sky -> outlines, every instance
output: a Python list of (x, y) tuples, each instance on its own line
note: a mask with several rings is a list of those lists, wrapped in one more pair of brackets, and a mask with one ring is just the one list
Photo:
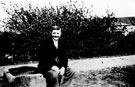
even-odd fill
[[(86, 7), (91, 10), (93, 15), (101, 16), (105, 15), (107, 10), (110, 12), (114, 12), (114, 13), (116, 17), (120, 17), (135, 16), (135, 0), (72, 0), (73, 2), (77, 1), (76, 3), (77, 5), (81, 5), (81, 2), (83, 2), (85, 7)], [(9, 2), (21, 5), (25, 7), (29, 4), (27, 3), (31, 3), (34, 6), (42, 7), (47, 6), (50, 4), (53, 6), (58, 6), (66, 4), (66, 2), (71, 1), (69, 0), (0, 0), (0, 4), (2, 2), (6, 2), (4, 3), (9, 4)], [(0, 7), (0, 15), (6, 16), (4, 12), (3, 13), (2, 4)]]
[[(114, 12), (114, 13), (116, 17), (120, 17), (135, 16), (135, 0), (72, 0), (73, 2), (77, 1), (76, 5), (77, 4), (80, 4), (81, 6), (81, 2), (83, 2), (85, 7), (88, 7), (86, 8), (91, 9), (93, 15), (101, 16), (105, 15), (107, 10), (110, 12)], [(20, 4), (25, 7), (27, 7), (25, 6), (29, 4), (27, 3), (31, 3), (34, 6), (42, 7), (47, 6), (50, 4), (54, 6), (58, 6), (66, 4), (66, 2), (70, 1), (71, 0), (0, 0), (0, 2), (4, 2), (8, 4), (11, 1), (11, 3), (15, 3), (20, 5)], [(3, 10), (1, 5), (0, 8), (0, 15), (7, 16), (3, 14), (6, 14), (1, 10)]]
[[(107, 11), (109, 11), (109, 13), (113, 12), (116, 18), (117, 17), (127, 17), (134, 16), (135, 18), (135, 0), (71, 0), (71, 1), (76, 3), (76, 6), (81, 7), (83, 2), (83, 4), (86, 8), (90, 9), (92, 15), (103, 16), (105, 16)], [(38, 7), (40, 8), (46, 6), (51, 6), (49, 5), (56, 6), (66, 5), (70, 0), (0, 0), (0, 19), (1, 21), (2, 19), (7, 17), (7, 15), (3, 10), (3, 6), (5, 5), (1, 4), (2, 3), (6, 3), (5, 7), (10, 8), (10, 6), (11, 8), (10, 3), (14, 4), (18, 4), (18, 5), (23, 7), (26, 8), (27, 8), (28, 4), (31, 3), (33, 7), (39, 6)]]

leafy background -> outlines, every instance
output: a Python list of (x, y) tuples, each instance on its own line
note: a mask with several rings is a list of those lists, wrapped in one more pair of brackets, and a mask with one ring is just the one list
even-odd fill
[[(14, 5), (12, 10), (8, 9), (5, 6), (5, 10), (10, 16), (4, 20), (2, 21), (5, 25), (5, 32), (1, 32), (0, 35), (0, 41), (1, 39), (0, 48), (0, 58), (3, 62), (1, 64), (2, 66), (5, 62), (7, 64), (11, 63), (24, 62), (33, 61), (37, 61), (38, 59), (38, 51), (41, 41), (46, 39), (50, 36), (50, 32), (51, 26), (56, 25), (60, 26), (62, 29), (63, 34), (62, 35), (61, 40), (62, 38), (64, 44), (66, 42), (65, 49), (67, 52), (67, 56), (71, 59), (89, 58), (101, 56), (123, 55), (135, 54), (135, 48), (134, 50), (135, 45), (133, 41), (134, 41), (134, 37), (135, 33), (134, 32), (130, 33), (126, 36), (123, 34), (125, 30), (124, 28), (119, 31), (118, 31), (116, 26), (114, 25), (118, 22), (118, 18), (115, 17), (113, 13), (108, 13), (110, 12), (105, 13), (108, 15), (102, 17), (94, 16), (92, 16), (90, 12), (87, 8), (83, 7), (78, 9), (74, 3), (70, 3), (69, 5), (53, 8), (55, 7), (46, 7), (39, 9), (38, 7), (34, 8), (33, 9), (31, 4), (29, 4), (29, 9), (27, 9), (27, 10), (22, 7), (17, 6), (16, 4)], [(10, 60), (8, 59), (9, 55), (12, 57)], [(4, 55), (9, 54), (8, 57)]]

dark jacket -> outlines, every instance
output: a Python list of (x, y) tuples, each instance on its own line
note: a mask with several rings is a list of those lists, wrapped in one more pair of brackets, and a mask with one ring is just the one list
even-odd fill
[[(39, 54), (39, 61), (38, 68), (39, 72), (45, 72), (51, 69), (51, 67), (55, 65), (59, 67), (60, 69), (63, 65), (66, 69), (68, 65), (68, 59), (65, 52), (64, 48), (64, 44), (62, 44), (60, 40), (58, 43), (58, 49), (56, 49), (56, 47), (54, 45), (52, 38), (50, 38), (42, 42), (40, 47)], [(55, 60), (55, 58), (58, 57), (59, 61), (58, 64)]]

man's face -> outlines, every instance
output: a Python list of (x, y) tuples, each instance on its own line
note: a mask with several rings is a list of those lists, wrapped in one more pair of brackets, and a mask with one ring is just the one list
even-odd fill
[(61, 35), (61, 30), (52, 30), (52, 33), (51, 33), (53, 40), (57, 40), (55, 41), (59, 40), (59, 39)]

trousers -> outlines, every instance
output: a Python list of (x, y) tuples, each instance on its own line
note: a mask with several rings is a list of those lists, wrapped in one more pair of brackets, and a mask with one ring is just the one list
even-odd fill
[(47, 71), (46, 75), (43, 74), (46, 79), (47, 85), (47, 87), (69, 87), (75, 74), (75, 73), (71, 68), (67, 67), (63, 76), (59, 75), (59, 73), (55, 72), (57, 71), (51, 70)]

